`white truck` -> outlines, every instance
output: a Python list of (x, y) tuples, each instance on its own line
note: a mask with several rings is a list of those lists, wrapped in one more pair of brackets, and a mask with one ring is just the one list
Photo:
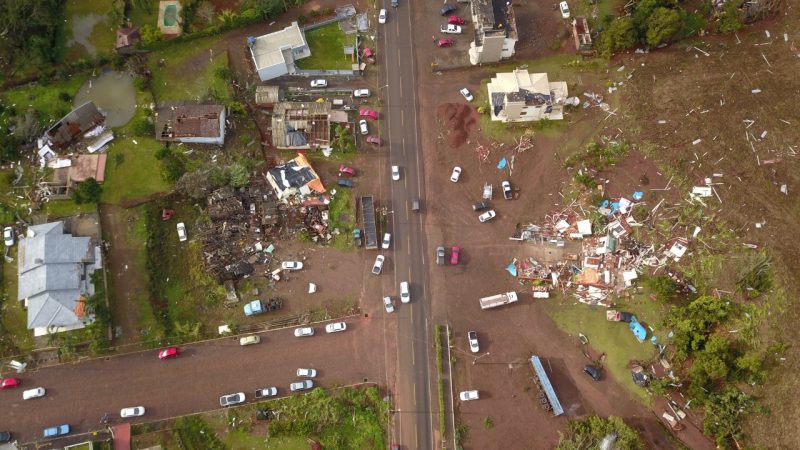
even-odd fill
[(480, 304), (482, 309), (487, 309), (496, 307), (504, 305), (518, 301), (517, 292), (506, 292), (506, 293), (485, 297), (480, 299)]

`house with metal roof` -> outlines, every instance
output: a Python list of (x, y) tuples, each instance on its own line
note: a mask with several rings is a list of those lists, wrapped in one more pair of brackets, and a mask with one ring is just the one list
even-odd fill
[(274, 147), (281, 149), (329, 149), (331, 145), (330, 131), (331, 129), (330, 120), (332, 108), (331, 103), (327, 101), (321, 102), (281, 102), (274, 105), (271, 122), (272, 126), (272, 143)]
[(303, 31), (295, 21), (291, 25), (281, 30), (258, 37), (248, 37), (247, 41), (256, 71), (261, 81), (265, 81), (289, 74), (294, 74), (296, 70), (295, 61), (312, 55)]
[(105, 122), (105, 115), (98, 109), (94, 103), (90, 101), (74, 109), (57, 122), (45, 132), (46, 143), (49, 148), (56, 151), (63, 150), (78, 140), (82, 138), (84, 134)]
[(155, 123), (156, 139), (161, 141), (191, 143), (224, 145), (225, 136), (225, 108), (220, 105), (206, 105), (190, 104), (179, 102), (165, 102), (160, 104), (156, 110)]
[(538, 121), (542, 119), (557, 120), (563, 120), (564, 104), (568, 95), (567, 83), (562, 81), (556, 82), (550, 82), (546, 73), (530, 73), (526, 70), (517, 69), (512, 72), (498, 73), (488, 83), (487, 88), (491, 109), (491, 121), (512, 122)]
[(79, 329), (93, 322), (94, 318), (86, 309), (85, 300), (96, 292), (91, 281), (91, 275), (102, 267), (102, 256), (100, 246), (93, 243), (91, 237), (79, 237), (65, 233), (63, 220), (29, 227), (24, 238), (20, 239), (18, 258), (18, 300), (23, 302), (28, 314), (27, 326), (37, 336)]

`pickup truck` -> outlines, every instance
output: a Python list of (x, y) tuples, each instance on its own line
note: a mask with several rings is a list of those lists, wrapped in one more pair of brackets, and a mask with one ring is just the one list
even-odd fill
[(252, 316), (261, 314), (267, 312), (277, 310), (282, 308), (282, 304), (283, 300), (279, 298), (269, 299), (266, 303), (258, 299), (252, 301), (244, 306), (244, 314), (247, 316)]
[(506, 292), (508, 293), (499, 294), (487, 297), (481, 298), (480, 303), (482, 309), (487, 309), (496, 307), (504, 305), (518, 301), (517, 292)]
[(357, 247), (361, 247), (362, 243), (361, 231), (358, 227), (353, 230), (353, 241), (355, 246)]
[(462, 30), (461, 26), (452, 24), (448, 24), (446, 25), (441, 25), (440, 30), (441, 33), (450, 34), (461, 34)]

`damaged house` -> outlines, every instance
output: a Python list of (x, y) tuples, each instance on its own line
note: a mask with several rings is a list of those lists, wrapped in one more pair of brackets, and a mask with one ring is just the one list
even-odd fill
[(96, 106), (93, 102), (87, 102), (71, 111), (46, 131), (44, 137), (39, 146), (39, 155), (44, 161), (49, 160), (55, 157), (55, 152), (65, 149), (82, 138), (88, 133), (89, 135), (96, 127), (102, 127), (105, 121), (105, 116)]
[(487, 86), (488, 93), (491, 105), (491, 120), (505, 122), (516, 122), (535, 121), (543, 119), (556, 120), (563, 120), (564, 103), (568, 95), (567, 83), (562, 81), (556, 82), (550, 82), (546, 73), (529, 74), (527, 70), (518, 70), (508, 73), (498, 73), (490, 81)]
[(279, 200), (284, 201), (294, 195), (306, 196), (326, 193), (326, 191), (319, 177), (303, 154), (298, 154), (298, 156), (285, 164), (269, 169), (266, 175), (268, 181), (273, 188)]
[(176, 102), (165, 102), (158, 106), (155, 116), (155, 123), (156, 139), (160, 141), (190, 143), (223, 145), (225, 137), (225, 108), (220, 105), (210, 105), (184, 104)]
[(281, 149), (330, 149), (330, 134), (331, 102), (283, 102), (275, 104), (271, 121), (272, 127), (272, 143), (274, 147)]
[(474, 38), (468, 51), (471, 64), (475, 65), (496, 62), (514, 56), (517, 39), (517, 31), (513, 8), (510, 1), (504, 0), (470, 0), (470, 7), (472, 21), (475, 25)]

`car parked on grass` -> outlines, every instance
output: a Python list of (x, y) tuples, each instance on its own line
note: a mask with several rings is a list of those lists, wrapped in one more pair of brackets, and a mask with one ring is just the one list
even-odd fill
[(482, 201), (476, 203), (472, 205), (473, 210), (476, 211), (484, 210), (490, 206), (488, 202), (484, 201)]
[(395, 165), (394, 164), (391, 168), (391, 174), (392, 180), (397, 181), (401, 180), (400, 179), (400, 171), (399, 166)]
[(10, 378), (3, 378), (0, 382), (0, 389), (9, 389), (19, 387), (21, 384), (21, 380), (18, 378), (12, 377), (8, 377)]
[(159, 351), (158, 356), (159, 359), (163, 360), (178, 357), (180, 354), (179, 347), (168, 347)]
[(470, 91), (466, 88), (463, 88), (459, 91), (466, 101), (471, 102), (475, 99), (474, 98)]
[(179, 222), (176, 226), (179, 239), (180, 242), (183, 242), (187, 240), (186, 228), (184, 223), (183, 222)]
[(312, 88), (323, 88), (328, 86), (327, 80), (323, 79), (314, 79), (316, 80), (312, 80), (310, 84)]
[(367, 119), (376, 120), (380, 117), (379, 116), (378, 112), (372, 109), (368, 108), (360, 108), (359, 111), (359, 117)]
[(366, 120), (362, 119), (359, 122), (359, 129), (361, 134), (363, 135), (367, 135), (369, 134), (369, 130), (368, 125)]
[(380, 137), (372, 135), (371, 135), (366, 138), (367, 142), (371, 144), (379, 146), (382, 145), (382, 141)]
[(241, 338), (240, 339), (240, 346), (244, 346), (253, 345), (260, 343), (260, 336), (256, 335), (251, 335), (249, 336), (245, 336)]
[(120, 414), (121, 418), (139, 417), (145, 415), (145, 408), (142, 406), (138, 406), (136, 407), (129, 407), (121, 409)]
[(337, 184), (342, 187), (352, 188), (354, 186), (354, 182), (352, 181), (353, 180), (340, 178), (339, 180), (338, 178)]
[(313, 336), (314, 334), (314, 328), (312, 327), (299, 327), (301, 328), (296, 328), (294, 331), (294, 336), (297, 337), (304, 337)]
[(46, 394), (46, 392), (45, 388), (41, 387), (37, 387), (37, 388), (26, 390), (23, 393), (23, 400), (27, 400), (42, 397)]
[(466, 21), (462, 18), (458, 16), (453, 15), (453, 16), (448, 17), (448, 24), (461, 25), (465, 25)]
[(411, 299), (410, 294), (409, 283), (405, 281), (404, 281), (400, 283), (400, 299), (402, 303), (409, 303)]
[(340, 164), (339, 171), (339, 175), (341, 176), (343, 175), (354, 176), (357, 174), (356, 173), (355, 169), (349, 166), (343, 165), (345, 164)]
[(468, 331), (468, 339), (470, 350), (473, 353), (477, 353), (481, 350), (480, 349), (479, 343), (476, 331)]
[(570, 12), (569, 7), (567, 1), (563, 1), (559, 3), (559, 9), (563, 19), (567, 19), (570, 18)]
[(285, 261), (281, 263), (281, 268), (284, 270), (298, 270), (303, 269), (304, 266), (302, 262), (294, 261)]
[(462, 30), (461, 26), (452, 24), (449, 24), (445, 25), (441, 25), (440, 27), (440, 31), (441, 33), (450, 34), (461, 34)]
[(295, 392), (299, 391), (306, 390), (313, 388), (314, 384), (312, 380), (301, 380), (303, 381), (298, 381), (290, 384), (290, 390), (291, 392)]
[(444, 246), (438, 246), (436, 250), (436, 264), (439, 265), (444, 265), (445, 261), (445, 250)]
[(3, 237), (5, 246), (8, 247), (13, 246), (15, 242), (14, 232), (12, 227), (8, 226), (3, 229)]
[(601, 377), (601, 373), (600, 369), (595, 366), (591, 365), (587, 365), (583, 368), (583, 372), (585, 373), (591, 378), (595, 381), (600, 381)]
[(43, 438), (52, 438), (66, 435), (70, 433), (70, 426), (67, 424), (63, 424), (61, 425), (55, 426), (44, 429), (43, 434)]
[(471, 390), (467, 391), (464, 391), (460, 392), (459, 397), (461, 401), (468, 401), (475, 400), (479, 399), (479, 391), (477, 390)]
[(369, 89), (364, 88), (362, 89), (357, 89), (353, 91), (353, 97), (359, 98), (368, 97), (371, 95)]
[(299, 377), (313, 378), (317, 376), (317, 372), (315, 369), (311, 368), (298, 368), (295, 374)]
[(327, 333), (333, 333), (345, 331), (347, 328), (347, 326), (345, 322), (334, 322), (336, 323), (331, 323), (326, 325), (325, 329)]
[(455, 183), (459, 181), (462, 170), (460, 166), (455, 166), (452, 171), (451, 174), (450, 181)]
[(378, 255), (376, 258), (374, 265), (372, 269), (372, 273), (376, 275), (380, 275), (383, 265), (385, 259), (383, 255)]
[(389, 233), (385, 233), (383, 237), (382, 245), (382, 249), (389, 249), (391, 244), (391, 234)]
[(447, 4), (442, 8), (441, 8), (440, 12), (442, 16), (447, 16), (454, 12), (457, 8), (457, 6), (452, 4)]
[(437, 41), (437, 46), (441, 48), (454, 46), (456, 42), (454, 39), (450, 38), (442, 38)]
[(482, 223), (486, 222), (496, 217), (496, 212), (493, 210), (489, 210), (478, 217), (479, 221)]
[(503, 195), (506, 200), (510, 200), (513, 198), (513, 194), (511, 186), (509, 181), (502, 181), (501, 185), (502, 187)]
[(221, 396), (219, 400), (220, 406), (225, 407), (237, 404), (243, 403), (246, 398), (243, 392), (233, 394), (229, 394)]
[(385, 9), (381, 9), (379, 13), (378, 20), (380, 24), (385, 24), (387, 19), (387, 10)]
[(460, 247), (457, 246), (453, 246), (451, 250), (451, 257), (450, 261), (451, 265), (458, 265), (460, 253)]
[(384, 297), (383, 298), (383, 302), (385, 310), (388, 313), (393, 313), (394, 311), (394, 307), (391, 298), (392, 297), (386, 296)]

